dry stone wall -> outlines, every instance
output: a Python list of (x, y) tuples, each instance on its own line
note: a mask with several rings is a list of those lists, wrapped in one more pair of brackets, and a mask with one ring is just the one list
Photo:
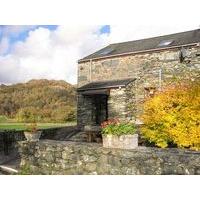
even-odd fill
[(125, 89), (123, 88), (119, 89), (112, 89), (110, 90), (110, 94), (108, 98), (108, 114), (109, 118), (115, 118), (116, 116), (120, 119), (124, 119), (126, 115), (126, 106), (125, 102), (126, 100), (126, 96)]
[(19, 148), (21, 159), (21, 174), (38, 174), (51, 175), (55, 174), (68, 175), (96, 174), (101, 175), (99, 174), (118, 175), (116, 174), (132, 175), (175, 174), (200, 174), (200, 152), (189, 151), (177, 149), (165, 149), (141, 147), (134, 150), (124, 150), (103, 148), (102, 145), (93, 143), (80, 143), (65, 141), (42, 140), (36, 143), (20, 142), (19, 144)]
[(77, 124), (80, 129), (82, 129), (84, 125), (93, 125), (94, 121), (92, 117), (93, 115), (92, 111), (93, 113), (94, 105), (93, 100), (91, 96), (84, 96), (80, 94), (78, 94), (77, 109)]
[[(17, 155), (18, 151), (17, 146), (17, 142), (21, 141), (25, 141), (26, 139), (24, 135), (24, 131), (20, 130), (1, 130), (0, 133), (0, 154), (4, 153), (5, 154), (9, 154), (16, 153)], [(78, 132), (78, 129), (74, 126), (68, 126), (70, 127), (66, 127), (50, 128), (42, 130), (41, 139), (64, 140), (68, 140), (71, 134), (74, 133)]]

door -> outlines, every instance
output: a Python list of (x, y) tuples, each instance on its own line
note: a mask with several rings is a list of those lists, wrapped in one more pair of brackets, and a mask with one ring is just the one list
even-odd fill
[(108, 118), (108, 96), (106, 95), (95, 95), (95, 120), (97, 125), (100, 125), (102, 122), (107, 120)]

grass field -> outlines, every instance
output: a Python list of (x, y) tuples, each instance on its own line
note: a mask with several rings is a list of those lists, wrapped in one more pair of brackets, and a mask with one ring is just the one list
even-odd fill
[[(17, 123), (13, 122), (5, 123), (1, 122), (0, 125), (0, 130), (25, 130), (26, 128), (26, 124), (24, 123)], [(69, 122), (67, 123), (37, 123), (39, 129), (46, 129), (50, 128), (63, 127), (75, 125), (77, 124), (74, 122)]]

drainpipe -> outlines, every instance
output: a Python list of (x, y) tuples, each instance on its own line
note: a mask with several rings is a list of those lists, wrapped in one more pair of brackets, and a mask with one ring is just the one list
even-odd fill
[(89, 80), (91, 83), (92, 79), (92, 74), (91, 76), (92, 70), (92, 59), (90, 59), (90, 63), (89, 76)]

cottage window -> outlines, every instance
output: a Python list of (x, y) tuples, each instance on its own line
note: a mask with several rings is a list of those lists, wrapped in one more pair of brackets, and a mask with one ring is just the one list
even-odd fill
[(103, 51), (98, 54), (102, 55), (106, 55), (112, 52), (113, 51), (115, 50), (112, 48), (108, 48), (103, 50), (101, 50)]

